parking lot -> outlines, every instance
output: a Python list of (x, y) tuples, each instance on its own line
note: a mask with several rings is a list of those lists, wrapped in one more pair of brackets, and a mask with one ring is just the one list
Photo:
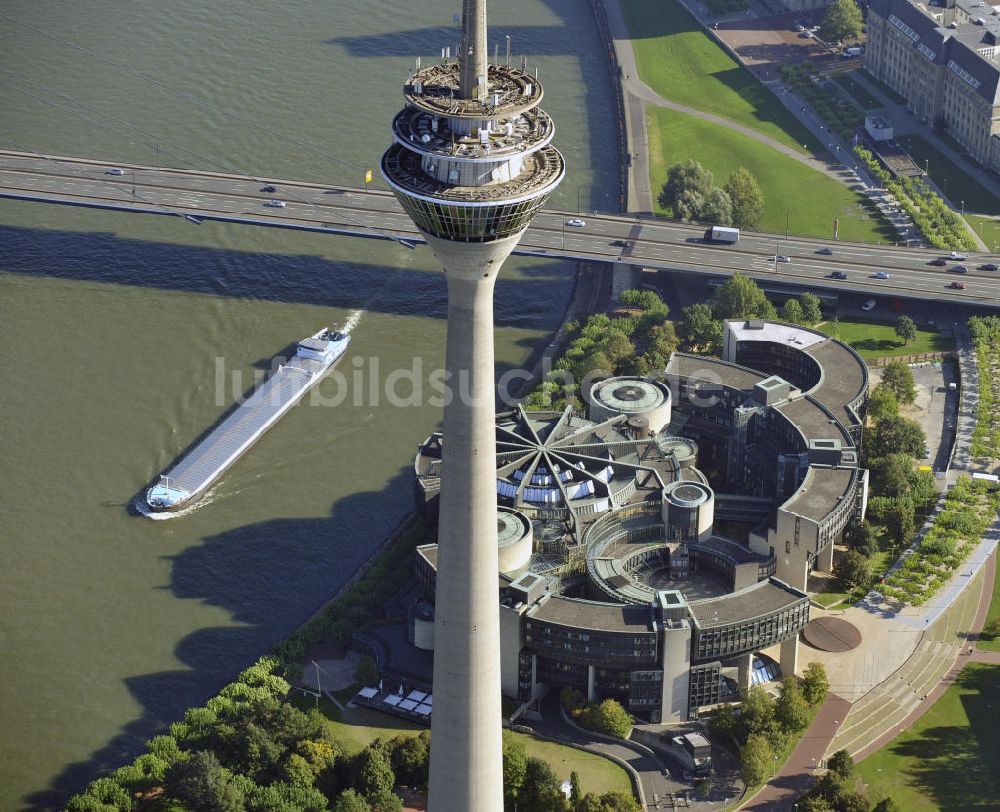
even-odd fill
[(813, 37), (807, 37), (793, 29), (796, 24), (813, 26), (820, 22), (819, 16), (814, 17), (802, 12), (790, 12), (764, 18), (748, 17), (736, 17), (718, 22), (716, 31), (719, 37), (736, 52), (744, 63), (760, 78), (765, 80), (777, 78), (776, 69), (779, 64), (786, 63), (790, 64), (810, 60), (822, 71), (834, 69), (846, 69), (860, 65), (862, 58), (846, 59), (834, 53), (822, 43)]

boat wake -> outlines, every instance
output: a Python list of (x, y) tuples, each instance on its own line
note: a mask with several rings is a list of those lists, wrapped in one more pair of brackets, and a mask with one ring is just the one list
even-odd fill
[(351, 311), (341, 330), (343, 333), (348, 334), (358, 325), (365, 311), (361, 309)]

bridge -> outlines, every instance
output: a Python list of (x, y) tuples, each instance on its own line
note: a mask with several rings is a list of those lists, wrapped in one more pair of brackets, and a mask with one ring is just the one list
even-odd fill
[[(949, 272), (954, 262), (939, 268), (928, 263), (943, 256), (937, 251), (745, 232), (737, 245), (709, 245), (702, 240), (703, 228), (659, 219), (603, 213), (582, 215), (583, 227), (568, 225), (578, 214), (546, 209), (536, 217), (514, 253), (568, 260), (615, 262), (655, 269), (699, 273), (723, 278), (738, 271), (768, 285), (781, 284), (876, 296), (917, 298), (986, 307), (1000, 307), (1000, 272), (977, 271), (979, 265), (998, 262), (996, 255), (971, 254), (964, 263), (970, 271), (960, 276)], [(396, 241), (411, 249), (424, 240), (389, 192), (231, 174), (122, 164), (0, 150), (0, 198), (182, 217), (196, 225), (207, 220)], [(965, 283), (964, 291), (949, 287), (955, 279)], [(831, 277), (834, 271), (848, 274), (846, 280)], [(877, 272), (889, 273), (889, 279), (875, 279)], [(817, 254), (820, 248), (832, 248), (832, 254)]]

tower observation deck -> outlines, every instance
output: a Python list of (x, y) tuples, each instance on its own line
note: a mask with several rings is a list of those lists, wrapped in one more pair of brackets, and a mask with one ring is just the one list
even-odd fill
[(507, 64), (488, 64), (485, 0), (464, 0), (458, 60), (446, 59), (413, 72), (404, 87), (405, 108), (392, 120), (393, 142), (381, 159), (381, 172), (409, 217), (422, 232), (445, 270), (448, 287), (448, 322), (446, 366), (451, 394), (444, 409), (443, 428), (448, 441), (442, 452), (443, 474), (440, 496), (435, 607), (434, 701), (428, 808), (433, 812), (503, 812), (500, 627), (498, 581), (493, 290), (497, 273), (532, 219), (564, 176), (564, 158), (551, 144), (555, 129), (551, 118), (538, 108), (544, 93), (536, 78)]

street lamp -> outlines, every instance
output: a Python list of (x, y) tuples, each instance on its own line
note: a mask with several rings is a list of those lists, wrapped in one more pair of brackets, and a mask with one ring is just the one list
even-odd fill
[(928, 158), (926, 159), (925, 160), (925, 175), (929, 175), (929, 158)]

